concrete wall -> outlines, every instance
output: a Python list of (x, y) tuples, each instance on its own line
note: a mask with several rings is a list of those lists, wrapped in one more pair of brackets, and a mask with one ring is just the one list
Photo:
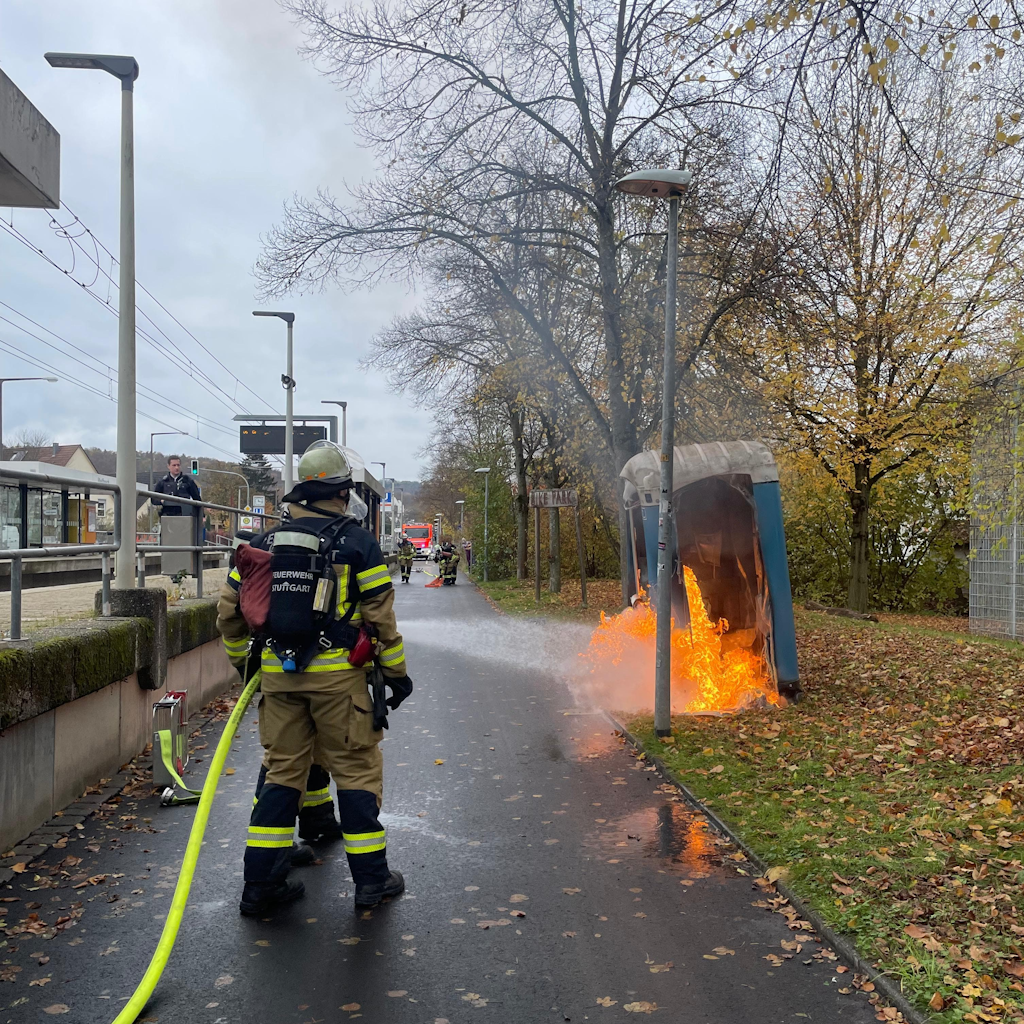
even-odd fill
[(87, 787), (108, 776), (140, 752), (151, 739), (152, 705), (169, 689), (188, 689), (190, 709), (197, 709), (228, 688), (238, 677), (225, 654), (220, 639), (214, 639), (169, 658), (165, 689), (147, 691), (139, 686), (136, 673), (14, 725), (0, 733), (0, 853), (6, 851), (65, 806), (79, 797)]
[(60, 139), (58, 133), (6, 75), (0, 70), (0, 206), (59, 208)]

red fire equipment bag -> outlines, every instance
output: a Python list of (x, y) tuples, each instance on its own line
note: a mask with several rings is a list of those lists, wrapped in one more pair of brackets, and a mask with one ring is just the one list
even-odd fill
[(239, 606), (242, 616), (254, 634), (264, 632), (269, 614), (271, 587), (271, 553), (244, 543), (237, 548), (235, 554), (235, 565), (241, 578), (241, 584)]

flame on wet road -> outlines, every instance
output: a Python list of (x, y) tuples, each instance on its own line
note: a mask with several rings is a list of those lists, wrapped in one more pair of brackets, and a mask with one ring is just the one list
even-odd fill
[[(684, 566), (685, 582), (691, 617), (689, 628), (672, 628), (672, 711), (678, 713), (733, 713), (762, 700), (773, 705), (781, 704), (763, 656), (733, 641), (725, 618), (714, 622), (709, 617), (695, 576), (691, 569)], [(590, 669), (587, 687), (596, 701), (614, 709), (631, 710), (650, 708), (652, 702), (656, 620), (655, 610), (644, 600), (614, 616), (604, 616), (592, 635), (588, 649), (582, 655)]]

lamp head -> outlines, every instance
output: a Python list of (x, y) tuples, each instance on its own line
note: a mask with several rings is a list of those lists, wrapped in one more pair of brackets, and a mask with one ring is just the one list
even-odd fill
[(476, 473), (480, 473), (487, 474), (491, 471), (491, 467), (481, 467), (483, 468), (478, 468), (473, 471)]
[(653, 168), (639, 170), (623, 177), (615, 183), (616, 189), (627, 194), (647, 197), (666, 198), (679, 198), (691, 183), (692, 171), (686, 170)]
[(292, 324), (295, 320), (295, 316), (294, 312), (275, 311), (253, 311), (252, 315), (262, 317), (279, 317), (287, 323)]
[(43, 56), (51, 66), (57, 68), (92, 69), (105, 71), (129, 85), (139, 77), (139, 65), (134, 57), (121, 55), (89, 54), (57, 52), (48, 52)]

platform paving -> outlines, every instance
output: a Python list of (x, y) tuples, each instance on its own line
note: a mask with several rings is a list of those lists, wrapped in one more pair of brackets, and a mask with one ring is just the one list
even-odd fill
[[(196, 1024), (313, 1024), (358, 1019), (375, 1024), (486, 1024), (492, 1022), (636, 1021), (647, 1016), (690, 1024), (867, 1023), (877, 1014), (861, 993), (843, 994), (851, 974), (815, 939), (772, 910), (742, 863), (657, 773), (631, 755), (602, 714), (577, 705), (563, 678), (579, 637), (566, 628), (500, 617), (471, 584), (425, 590), (420, 572), (409, 586), (398, 585), (397, 609), (416, 693), (392, 718), (385, 744), (385, 814), (391, 863), (406, 873), (408, 895), (368, 914), (354, 913), (350, 878), (341, 846), (321, 846), (322, 864), (301, 870), (308, 895), (270, 920), (251, 920), (237, 914), (245, 833), (260, 756), (253, 710), (243, 721), (217, 796), (189, 907), (166, 973), (142, 1020)], [(34, 1022), (63, 1016), (80, 1024), (109, 1024), (131, 993), (155, 946), (187, 839), (193, 808), (160, 808), (140, 763), (116, 803), (81, 801), (68, 813), (81, 820), (0, 891), (6, 946), (0, 948), (0, 1022)], [(191, 777), (200, 780), (223, 723), (214, 719), (195, 740)]]

